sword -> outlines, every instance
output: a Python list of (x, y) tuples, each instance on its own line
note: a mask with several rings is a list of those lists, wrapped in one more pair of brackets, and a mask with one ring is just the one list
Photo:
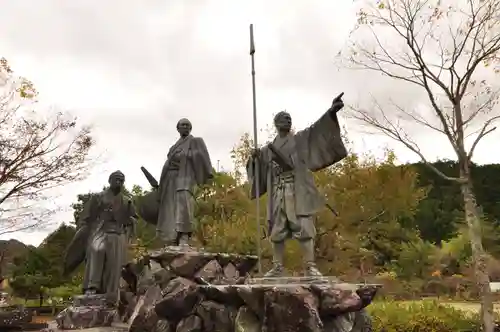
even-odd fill
[(141, 166), (141, 170), (150, 184), (154, 189), (158, 189), (159, 187), (158, 181), (153, 177), (153, 176), (145, 167)]

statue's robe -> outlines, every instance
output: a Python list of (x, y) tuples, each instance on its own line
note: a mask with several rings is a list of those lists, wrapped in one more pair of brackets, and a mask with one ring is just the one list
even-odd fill
[(157, 234), (159, 238), (166, 242), (172, 242), (176, 240), (179, 233), (191, 234), (193, 231), (194, 203), (195, 204), (193, 193), (195, 186), (199, 186), (204, 184), (209, 180), (212, 175), (213, 170), (209, 154), (203, 138), (190, 136), (180, 138), (170, 149), (160, 177), (159, 188), (160, 203), (157, 226)]
[(99, 294), (106, 294), (111, 303), (118, 301), (119, 285), (122, 268), (126, 263), (128, 238), (133, 234), (137, 217), (131, 200), (122, 194), (116, 195), (109, 189), (91, 197), (85, 206), (79, 221), (78, 226), (83, 229), (88, 229), (89, 238), (87, 243), (83, 287), (84, 291), (93, 289)]
[[(268, 193), (267, 211), (271, 241), (279, 242), (291, 237), (301, 240), (307, 240), (315, 237), (316, 232), (313, 217), (325, 204), (324, 198), (318, 191), (315, 185), (312, 172), (326, 168), (338, 162), (347, 156), (347, 150), (341, 138), (340, 128), (337, 116), (334, 112), (327, 111), (323, 116), (308, 128), (285, 137), (277, 136), (272, 143), (274, 148), (287, 158), (287, 162), (294, 168), (290, 171), (284, 172), (275, 160), (274, 155), (267, 145), (261, 148), (260, 159), (251, 157), (247, 164), (247, 173), (251, 188), (250, 198), (254, 199)], [(259, 194), (256, 193), (256, 186), (255, 167), (258, 163), (259, 174)]]

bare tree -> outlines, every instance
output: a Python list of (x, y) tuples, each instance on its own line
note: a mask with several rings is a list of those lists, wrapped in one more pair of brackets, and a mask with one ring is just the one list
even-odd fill
[[(477, 206), (470, 176), (471, 159), (480, 140), (495, 130), (494, 123), (500, 116), (497, 108), (499, 91), (487, 81), (500, 71), (498, 65), (500, 45), (500, 0), (382, 0), (366, 5), (362, 4), (358, 13), (358, 23), (349, 43), (349, 53), (340, 53), (340, 58), (348, 61), (349, 67), (377, 72), (396, 80), (413, 86), (423, 92), (427, 101), (426, 109), (411, 109), (392, 101), (383, 106), (375, 100), (368, 109), (358, 106), (351, 106), (351, 115), (369, 127), (398, 141), (419, 156), (425, 164), (441, 177), (460, 185), (464, 203), (465, 216), (474, 259), (475, 276), (482, 300), (482, 315), (484, 331), (493, 332), (493, 309), (485, 256), (481, 239), (481, 213)], [(459, 166), (459, 174), (452, 176), (443, 173), (432, 165), (407, 130), (409, 123), (419, 125), (444, 135), (455, 153)]]
[(0, 235), (37, 227), (46, 222), (55, 209), (42, 206), (49, 200), (48, 190), (82, 179), (86, 175), (89, 166), (88, 153), (93, 144), (88, 127), (78, 128), (76, 119), (60, 112), (55, 113), (37, 107), (36, 99), (37, 93), (32, 83), (23, 78), (15, 77), (6, 60), (2, 58), (0, 62)]

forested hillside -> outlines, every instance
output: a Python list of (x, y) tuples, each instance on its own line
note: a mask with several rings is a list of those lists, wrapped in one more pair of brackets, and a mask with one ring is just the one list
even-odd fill
[[(415, 219), (421, 233), (421, 237), (425, 240), (436, 243), (440, 243), (450, 239), (456, 235), (460, 222), (463, 217), (463, 200), (461, 199), (459, 186), (441, 178), (423, 164), (418, 163), (412, 165), (417, 170), (419, 186), (425, 187), (429, 185), (429, 191), (426, 197), (419, 204)], [(500, 164), (491, 164), (487, 165), (474, 165), (472, 168), (472, 173), (474, 188), (479, 206), (482, 207), (486, 218), (495, 226), (500, 226), (500, 181)], [(449, 161), (443, 161), (432, 164), (448, 176), (455, 176), (458, 174), (458, 168), (456, 163)]]
[[(351, 155), (342, 163), (316, 174), (316, 181), (320, 189), (339, 213), (337, 218), (327, 209), (321, 212), (317, 221), (318, 232), (317, 251), (318, 263), (324, 273), (341, 276), (346, 279), (361, 280), (375, 276), (417, 283), (417, 288), (427, 287), (426, 282), (437, 276), (452, 279), (457, 275), (465, 275), (461, 282), (470, 283), (470, 250), (464, 229), (459, 188), (449, 182), (444, 182), (423, 164), (396, 165), (394, 155), (389, 151), (382, 161), (368, 155)], [(209, 250), (246, 253), (256, 253), (256, 228), (253, 202), (248, 199), (244, 175), (236, 173), (217, 173), (211, 185), (200, 189), (197, 193), (197, 229), (195, 242)], [(16, 265), (11, 275), (13, 279), (11, 284), (17, 294), (25, 296), (37, 296), (41, 290), (54, 288), (75, 289), (81, 280), (81, 272), (71, 278), (59, 278), (64, 250), (74, 233), (74, 220), (56, 230), (38, 248), (30, 250), (15, 261)], [(474, 166), (473, 175), (479, 204), (485, 209), (485, 246), (493, 257), (500, 258), (500, 236), (498, 231), (500, 215), (496, 202), (500, 194), (500, 164)], [(138, 238), (133, 249), (136, 255), (148, 249), (154, 236), (154, 228), (140, 220), (138, 230)], [(287, 268), (293, 272), (301, 267), (300, 251), (292, 241), (288, 247)], [(73, 206), (75, 220), (92, 193), (81, 193)], [(265, 266), (270, 264), (271, 254), (268, 241), (261, 239), (263, 262)], [(444, 161), (433, 164), (440, 170), (451, 175), (456, 171), (454, 163)], [(127, 193), (136, 199), (144, 195), (145, 191), (136, 185)], [(235, 149), (233, 155), (236, 167), (245, 156), (242, 150)], [(498, 278), (496, 259), (492, 259), (492, 278)], [(263, 210), (261, 236), (265, 227)]]

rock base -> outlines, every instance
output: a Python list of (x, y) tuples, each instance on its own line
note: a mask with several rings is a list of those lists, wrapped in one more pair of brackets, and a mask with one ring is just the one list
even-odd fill
[(79, 295), (74, 297), (73, 304), (59, 313), (56, 318), (57, 327), (62, 330), (84, 329), (100, 327), (110, 327), (117, 316), (116, 309), (108, 306), (106, 302), (106, 295), (97, 294), (95, 295)]
[(4, 306), (0, 308), (0, 330), (17, 329), (21, 329), (27, 324), (31, 322), (32, 316), (30, 311), (21, 306)]
[(379, 287), (378, 285), (360, 285), (339, 283), (334, 277), (312, 278), (264, 278), (248, 279), (248, 273), (257, 261), (256, 257), (180, 250), (176, 248), (166, 248), (159, 252), (152, 253), (147, 257), (151, 261), (137, 277), (139, 298), (129, 321), (129, 331), (175, 332), (286, 332), (290, 331), (313, 332), (371, 332), (371, 320), (363, 309), (371, 303)]
[[(128, 330), (128, 325), (119, 323), (115, 324), (110, 325), (112, 326), (102, 327), (96, 327), (85, 329), (80, 329), (79, 332), (127, 332)], [(55, 322), (51, 322), (48, 327), (39, 331), (40, 332), (61, 332), (65, 331), (65, 330), (58, 328), (56, 323)]]

